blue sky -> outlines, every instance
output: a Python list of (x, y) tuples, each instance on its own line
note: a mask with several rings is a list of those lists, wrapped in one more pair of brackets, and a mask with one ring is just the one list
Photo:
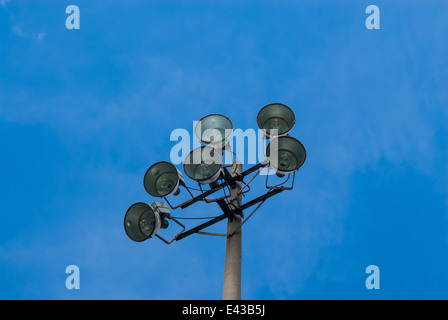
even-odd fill
[[(192, 122), (209, 113), (223, 113), (232, 119), (235, 128), (256, 128), (256, 115), (261, 106), (279, 101), (293, 108), (298, 122), (290, 134), (302, 141), (307, 150), (307, 161), (296, 177), (295, 188), (268, 200), (243, 228), (242, 299), (447, 299), (448, 231), (448, 41), (448, 3), (444, 1), (223, 1), (4, 1), (0, 1), (0, 210), (0, 299), (221, 299), (225, 245), (225, 238), (195, 235), (168, 246), (156, 239), (137, 244), (127, 238), (123, 229), (124, 213), (134, 201), (154, 202), (141, 185), (145, 171), (154, 161), (169, 160), (171, 131), (182, 127), (192, 132)], [(186, 217), (219, 214), (219, 206), (200, 204), (172, 214)], [(65, 289), (65, 267), (77, 264), (81, 273), (81, 290)], [(67, 30), (65, 7), (71, 4), (79, 5), (81, 20), (80, 30)], [(380, 8), (381, 30), (367, 30), (365, 8), (372, 3)], [(380, 268), (381, 289), (367, 291), (365, 268), (373, 264)], [(263, 192), (261, 178), (250, 196)], [(168, 237), (178, 231), (173, 224), (164, 233)], [(210, 229), (225, 232), (224, 221)]]

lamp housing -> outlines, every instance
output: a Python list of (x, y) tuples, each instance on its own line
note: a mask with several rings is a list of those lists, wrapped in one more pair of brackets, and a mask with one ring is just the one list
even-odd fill
[(282, 136), (271, 140), (266, 149), (266, 158), (269, 162), (270, 167), (277, 171), (277, 175), (284, 175), (298, 170), (304, 163), (306, 159), (306, 151), (302, 143), (298, 140), (292, 137), (288, 136)]
[(283, 104), (279, 103), (272, 103), (265, 106), (258, 112), (257, 117), (257, 123), (258, 127), (262, 130), (268, 139), (271, 139), (272, 137), (285, 135), (294, 127), (295, 123), (295, 116), (293, 111), (287, 106)]
[(233, 124), (229, 118), (221, 114), (210, 114), (205, 116), (199, 120), (195, 127), (195, 134), (199, 140), (204, 144), (218, 147), (223, 147), (225, 146), (233, 131)]
[(213, 147), (209, 146), (202, 146), (193, 150), (188, 154), (183, 163), (184, 173), (190, 178), (202, 184), (209, 184), (217, 180), (221, 173), (222, 169), (222, 151)]
[(144, 187), (147, 192), (152, 196), (161, 198), (172, 195), (177, 195), (179, 191), (179, 185), (184, 184), (184, 179), (181, 173), (174, 165), (169, 162), (164, 161), (160, 161), (150, 166), (146, 172), (143, 181)]

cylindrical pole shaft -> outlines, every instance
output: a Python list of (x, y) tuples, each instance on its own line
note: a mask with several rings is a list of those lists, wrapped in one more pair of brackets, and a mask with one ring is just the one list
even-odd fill
[[(226, 242), (226, 251), (224, 272), (223, 295), (223, 300), (241, 300), (241, 267), (242, 245), (242, 238), (241, 217), (237, 214), (232, 221), (228, 220), (227, 233), (229, 235), (233, 234), (232, 236), (228, 236)], [(241, 191), (242, 184), (238, 181), (235, 186), (230, 192), (230, 203), (237, 208), (241, 206), (242, 202), (242, 195), (237, 193)], [(241, 163), (234, 162), (231, 171), (232, 176), (242, 172), (242, 167)]]

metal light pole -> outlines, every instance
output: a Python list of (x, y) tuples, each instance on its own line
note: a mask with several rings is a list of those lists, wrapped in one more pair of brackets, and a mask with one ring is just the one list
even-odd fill
[[(228, 218), (227, 231), (226, 250), (224, 271), (223, 294), (223, 300), (241, 300), (241, 268), (242, 246), (242, 230), (241, 226), (242, 220), (240, 215), (235, 215), (232, 219)], [(230, 202), (233, 208), (240, 208), (242, 201), (242, 196), (240, 192), (241, 191), (242, 183), (238, 181), (230, 191)], [(242, 173), (242, 167), (241, 163), (234, 162), (231, 169), (231, 175), (234, 177)]]

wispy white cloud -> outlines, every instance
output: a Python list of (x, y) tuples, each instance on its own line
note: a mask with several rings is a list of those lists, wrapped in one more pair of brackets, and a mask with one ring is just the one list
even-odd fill
[(26, 35), (25, 33), (20, 26), (17, 25), (13, 27), (12, 30), (14, 34), (20, 37), (24, 37)]
[(3, 5), (1, 6), (6, 7), (6, 5), (9, 1), (10, 3), (10, 0), (0, 0), (0, 5)]
[(46, 36), (46, 33), (44, 32), (40, 32), (36, 33), (33, 33), (33, 38), (38, 42), (42, 41)]
[(16, 25), (12, 28), (12, 32), (16, 35), (21, 38), (26, 38), (30, 39), (34, 42), (39, 43), (46, 37), (46, 32), (42, 31), (38, 32), (27, 32), (22, 29), (23, 28), (18, 25)]

